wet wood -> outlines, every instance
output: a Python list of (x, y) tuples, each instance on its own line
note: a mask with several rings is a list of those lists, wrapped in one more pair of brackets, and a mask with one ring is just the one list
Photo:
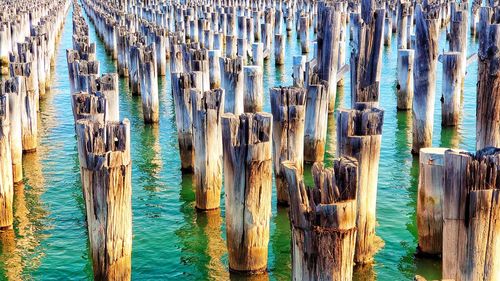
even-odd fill
[(410, 49), (398, 49), (398, 63), (397, 68), (398, 72), (397, 77), (398, 75), (397, 94), (397, 110), (408, 110), (412, 108), (412, 104), (414, 87), (413, 73), (414, 69), (414, 50)]
[(441, 98), (442, 126), (457, 126), (459, 123), (461, 100), (461, 95), (463, 87), (463, 77), (462, 69), (464, 68), (463, 64), (463, 58), (461, 52), (446, 52), (441, 57), (443, 68), (442, 96)]
[(309, 163), (322, 162), (324, 158), (327, 128), (328, 112), (328, 105), (329, 101), (328, 94), (328, 86), (326, 82), (316, 84), (312, 84), (307, 87), (305, 124), (304, 141), (304, 161)]
[(21, 111), (22, 101), (21, 99), (24, 88), (23, 79), (18, 76), (17, 77), (4, 80), (0, 84), (0, 95), (7, 96), (9, 105), (9, 116), (10, 128), (9, 132), (12, 166), (12, 179), (15, 184), (22, 182), (23, 178), (22, 155), (22, 132)]
[(13, 199), (14, 193), (12, 167), (11, 149), (10, 138), (10, 123), (9, 100), (9, 96), (2, 93), (0, 93), (0, 229), (8, 229), (12, 228), (13, 220)]

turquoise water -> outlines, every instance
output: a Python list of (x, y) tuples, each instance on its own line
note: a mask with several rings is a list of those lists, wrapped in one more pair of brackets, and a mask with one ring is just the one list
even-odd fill
[[(161, 122), (156, 126), (144, 125), (140, 98), (132, 96), (124, 79), (120, 79), (120, 104), (121, 118), (130, 118), (132, 131), (133, 187), (133, 240), (132, 279), (137, 280), (151, 280), (181, 278), (185, 280), (240, 280), (245, 278), (228, 274), (228, 259), (225, 244), (224, 202), (220, 211), (212, 213), (197, 213), (194, 208), (195, 195), (191, 176), (181, 176), (169, 72), (166, 77), (159, 78)], [(24, 159), (25, 185), (16, 187), (14, 203), (15, 221), (14, 232), (0, 233), (0, 279), (47, 280), (92, 279), (92, 270), (89, 256), (75, 136), (73, 126), (65, 50), (71, 47), (72, 26), (70, 9), (62, 32), (52, 77), (52, 89), (40, 103), (39, 128), (39, 147), (36, 153), (26, 155)], [(395, 37), (391, 45), (383, 50), (383, 69), (381, 85), (381, 106), (385, 111), (380, 164), (377, 209), (377, 233), (386, 244), (378, 253), (372, 266), (356, 269), (355, 278), (359, 280), (410, 280), (416, 273), (428, 278), (440, 278), (440, 261), (416, 258), (416, 195), (418, 179), (418, 161), (411, 156), (411, 112), (397, 112), (395, 91), (397, 51)], [(477, 63), (472, 63), (468, 68), (463, 98), (464, 108), (459, 128), (442, 130), (440, 113), (441, 65), (438, 65), (433, 145), (471, 150), (475, 149), (475, 115)], [(290, 234), (287, 210), (277, 206), (274, 193), (269, 251), (269, 274), (257, 279), (290, 280)], [(264, 65), (264, 84), (266, 91), (271, 86), (292, 84), (292, 56), (300, 54), (300, 45), (294, 34), (286, 40), (286, 65), (277, 69), (272, 58)], [(116, 65), (105, 52), (103, 43), (96, 35), (94, 25), (90, 24), (91, 41), (97, 43), (97, 55), (103, 73), (116, 71)], [(331, 163), (335, 153), (335, 124), (333, 114), (329, 119), (326, 162)], [(346, 76), (345, 87), (339, 89), (337, 107), (350, 105), (349, 77)], [(440, 50), (448, 48), (443, 31), (440, 38)], [(477, 43), (470, 39), (469, 54), (477, 51)], [(270, 111), (268, 94), (265, 95), (265, 111)]]

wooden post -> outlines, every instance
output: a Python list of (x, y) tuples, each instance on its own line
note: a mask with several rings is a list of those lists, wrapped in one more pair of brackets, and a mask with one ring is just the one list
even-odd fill
[(139, 55), (139, 69), (140, 91), (142, 102), (143, 115), (145, 123), (158, 123), (159, 119), (159, 109), (158, 86), (158, 78), (155, 48), (155, 43), (152, 43), (149, 47), (141, 49)]
[(413, 75), (414, 63), (414, 50), (410, 49), (398, 49), (398, 63), (397, 70), (398, 74), (397, 95), (397, 110), (408, 110), (412, 108), (413, 93), (414, 87)]
[(419, 178), (417, 202), (418, 249), (418, 253), (426, 255), (437, 255), (441, 254), (443, 237), (443, 214), (442, 210), (444, 187), (444, 155), (447, 148), (423, 148), (420, 150), (419, 165)]
[(179, 149), (181, 162), (181, 170), (184, 172), (192, 172), (194, 168), (194, 147), (192, 129), (192, 116), (191, 93), (191, 89), (194, 88), (194, 77), (188, 73), (172, 73), (171, 75), (173, 99), (174, 100), (175, 108), (176, 123), (178, 136)]
[(241, 58), (220, 58), (221, 82), (222, 87), (221, 88), (225, 90), (224, 112), (230, 112), (235, 114), (239, 114), (243, 112), (244, 98), (244, 90), (243, 86), (244, 80), (243, 63)]
[(92, 90), (93, 94), (97, 93), (101, 93), (106, 99), (107, 106), (105, 110), (106, 112), (106, 116), (105, 121), (111, 121), (118, 122), (120, 118), (119, 103), (119, 92), (118, 75), (115, 73), (107, 73), (97, 78), (93, 81)]
[(306, 65), (306, 56), (302, 55), (298, 56), (294, 56), (293, 59), (293, 75), (292, 73), (294, 83), (293, 84), (294, 86), (299, 87), (304, 87), (305, 63)]
[(460, 84), (462, 84), (466, 74), (467, 58), (467, 11), (463, 10), (455, 12), (452, 16), (450, 27), (450, 32), (452, 35), (450, 38), (450, 42), (449, 48), (451, 52), (460, 52), (460, 57), (461, 63), (456, 66), (462, 67), (459, 71), (459, 80)]
[(328, 94), (327, 90), (328, 86), (324, 83), (319, 84), (310, 84), (307, 90), (307, 94), (305, 122), (304, 143), (304, 161), (309, 163), (322, 162), (324, 158), (327, 128), (328, 112)]
[(289, 198), (288, 187), (286, 183), (284, 174), (281, 168), (281, 162), (286, 161), (294, 163), (300, 176), (303, 174), (304, 127), (305, 123), (306, 103), (306, 89), (298, 87), (281, 87), (270, 89), (271, 110), (273, 117), (273, 151), (275, 179), (276, 179), (277, 199), (279, 205), (289, 205)]
[(22, 134), (21, 111), (21, 102), (22, 92), (25, 91), (22, 77), (18, 76), (3, 81), (3, 86), (0, 81), (0, 93), (8, 97), (9, 107), (10, 133), (10, 144), (12, 163), (12, 179), (15, 184), (22, 182), (23, 178), (22, 157)]
[(130, 122), (126, 119), (122, 122), (109, 122), (105, 124), (84, 119), (78, 121), (76, 126), (82, 185), (86, 208), (88, 230), (91, 253), (95, 278), (99, 280), (129, 280), (131, 275), (132, 225), (132, 211), (131, 196), (132, 192), (131, 179), (132, 168), (130, 154)]
[(352, 280), (356, 235), (356, 210), (357, 206), (356, 197), (357, 181), (358, 177), (356, 160), (352, 158), (342, 158), (334, 160), (334, 169), (324, 168), (322, 163), (314, 163), (312, 170), (315, 185), (312, 190), (305, 187), (300, 170), (294, 162), (283, 161), (283, 169), (290, 191), (290, 217), (292, 228), (292, 280)]
[(402, 1), (398, 1), (398, 6), (397, 29), (397, 48), (400, 49), (410, 49), (408, 45), (407, 47), (408, 38), (412, 35), (407, 33), (409, 24), (413, 25), (413, 22), (408, 23), (408, 16), (410, 12), (410, 10), (411, 2), (407, 1), (408, 2)]
[(388, 14), (388, 11), (384, 21), (384, 46), (389, 46), (391, 45), (392, 37), (392, 16)]
[(485, 42), (480, 42), (479, 53), (479, 67), (477, 89), (476, 132), (476, 148), (481, 149), (488, 146), (500, 147), (500, 93), (499, 89), (500, 85), (500, 65), (499, 61), (500, 55), (500, 24), (491, 24), (486, 27), (487, 35), (482, 37)]
[(220, 89), (216, 89), (202, 93), (193, 89), (191, 93), (191, 97), (193, 120), (193, 132), (195, 156), (195, 169), (194, 169), (196, 188), (196, 208), (199, 210), (209, 210), (219, 208), (222, 183), (222, 139), (221, 116), (223, 112), (224, 104), (224, 90)]
[(462, 89), (463, 77), (461, 72), (463, 67), (462, 62), (462, 55), (458, 52), (446, 52), (441, 57), (443, 68), (442, 96), (441, 100), (442, 106), (441, 105), (442, 113), (442, 126), (457, 126), (459, 122), (460, 106), (461, 102), (460, 101)]
[(413, 121), (413, 129), (412, 154), (418, 154), (421, 147), (432, 147), (432, 135), (434, 115), (434, 106), (436, 73), (438, 45), (438, 31), (439, 29), (438, 22), (430, 12), (423, 11), (421, 5), (417, 5), (416, 12), (416, 35), (415, 58), (414, 85), (414, 92), (412, 109)]
[(237, 55), (237, 40), (236, 36), (226, 35), (226, 57), (229, 58), (235, 58)]
[(329, 112), (334, 112), (337, 88), (337, 78), (340, 32), (341, 15), (339, 11), (336, 11), (334, 7), (324, 7), (321, 16), (321, 23), (318, 32), (318, 73), (319, 79), (326, 81), (329, 86), (328, 91), (329, 102), (328, 107)]
[(367, 103), (358, 103), (354, 109), (341, 109), (336, 113), (337, 123), (337, 156), (351, 156), (357, 159), (359, 166), (359, 183), (357, 191), (357, 198), (358, 206), (357, 221), (358, 235), (356, 239), (356, 247), (355, 262), (360, 264), (370, 262), (379, 247), (375, 233), (376, 219), (376, 208), (378, 169), (379, 164), (383, 118), (384, 112), (378, 108), (374, 107)]
[(220, 87), (221, 85), (221, 81), (220, 60), (220, 54), (221, 54), (220, 50), (209, 50), (208, 52), (209, 68), (209, 73), (210, 89), (216, 89)]
[(229, 269), (235, 271), (257, 273), (266, 271), (267, 265), (269, 233), (271, 210), (272, 178), (272, 148), (271, 144), (272, 124), (272, 115), (267, 113), (245, 114), (238, 116), (226, 112), (222, 117), (222, 135), (224, 162), (224, 177), (226, 197), (226, 217), (227, 245), (229, 257)]
[(495, 245), (495, 239), (499, 234), (498, 220), (500, 207), (499, 203), (500, 195), (498, 191), (500, 184), (497, 176), (500, 171), (500, 149), (490, 147), (477, 152), (475, 155), (465, 152), (449, 150), (445, 152), (444, 164), (445, 168), (445, 185), (443, 205), (443, 270), (442, 275), (444, 279), (465, 280), (496, 280), (500, 274), (500, 270), (498, 266), (499, 254)]
[(10, 123), (9, 100), (8, 96), (0, 92), (0, 229), (11, 229), (13, 222), (13, 194), (14, 196), (11, 151), (10, 138)]
[(244, 78), (244, 93), (243, 98), (244, 112), (252, 113), (259, 112), (263, 110), (264, 95), (263, 91), (263, 74), (261, 68), (258, 66), (243, 66)]
[(285, 61), (285, 39), (283, 35), (281, 34), (275, 34), (275, 59), (275, 64), (278, 65), (284, 65)]
[(256, 65), (262, 67), (264, 63), (263, 44), (263, 43), (258, 42), (252, 44), (252, 59), (253, 65)]
[(300, 16), (300, 31), (299, 33), (301, 45), (301, 50), (303, 54), (307, 54), (309, 51), (309, 34), (308, 19), (306, 16), (302, 16), (301, 18)]

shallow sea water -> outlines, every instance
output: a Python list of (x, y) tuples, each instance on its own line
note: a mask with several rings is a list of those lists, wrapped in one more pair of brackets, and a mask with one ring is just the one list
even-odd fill
[[(225, 240), (224, 199), (220, 211), (209, 213), (197, 213), (194, 208), (195, 196), (192, 176), (181, 174), (173, 103), (171, 94), (170, 73), (159, 79), (160, 99), (160, 122), (158, 126), (144, 125), (140, 98), (131, 96), (126, 79), (120, 79), (120, 115), (131, 120), (133, 172), (132, 180), (133, 236), (132, 280), (171, 280), (178, 277), (187, 280), (246, 280), (244, 277), (229, 275)], [(92, 268), (89, 256), (75, 135), (71, 108), (65, 49), (71, 48), (72, 25), (70, 8), (62, 31), (52, 76), (52, 88), (40, 103), (39, 126), (39, 146), (37, 152), (24, 156), (25, 185), (16, 187), (14, 203), (15, 221), (13, 232), (2, 233), (0, 239), (0, 279), (11, 280), (73, 280), (92, 279)], [(411, 280), (416, 273), (431, 279), (440, 279), (440, 260), (415, 258), (417, 242), (416, 229), (416, 194), (418, 182), (418, 159), (411, 156), (411, 112), (397, 112), (396, 107), (396, 65), (397, 59), (396, 38), (394, 33), (391, 47), (384, 47), (380, 105), (385, 111), (378, 184), (377, 215), (378, 225), (376, 232), (386, 244), (377, 254), (373, 265), (355, 269), (355, 280)], [(442, 66), (438, 63), (433, 145), (475, 150), (475, 126), (477, 62), (468, 65), (463, 97), (463, 112), (460, 124), (457, 128), (441, 128), (440, 106)], [(291, 268), (290, 247), (290, 233), (287, 209), (276, 206), (274, 189), (269, 250), (268, 274), (255, 280), (289, 280)], [(270, 112), (268, 88), (280, 85), (291, 85), (292, 57), (300, 53), (300, 44), (294, 32), (286, 41), (286, 62), (284, 67), (275, 67), (273, 57), (264, 64), (265, 111)], [(105, 51), (103, 43), (96, 35), (94, 25), (89, 23), (91, 40), (97, 44), (97, 57), (101, 64), (101, 73), (116, 72), (116, 64)], [(329, 118), (326, 163), (331, 164), (335, 154), (335, 120), (332, 114)], [(349, 74), (344, 87), (338, 89), (337, 108), (350, 105)], [(469, 38), (468, 53), (477, 52), (477, 42)], [(440, 50), (448, 49), (443, 28), (440, 37)]]

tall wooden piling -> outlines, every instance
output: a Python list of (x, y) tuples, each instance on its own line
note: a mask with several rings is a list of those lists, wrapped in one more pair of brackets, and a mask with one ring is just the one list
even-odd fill
[(22, 92), (25, 91), (22, 77), (18, 76), (13, 78), (7, 79), (0, 83), (0, 95), (8, 96), (9, 108), (10, 132), (10, 144), (12, 163), (12, 179), (15, 184), (22, 182), (23, 178), (22, 157), (22, 134), (21, 111), (21, 100)]
[(78, 148), (81, 172), (82, 187), (85, 201), (89, 239), (95, 280), (129, 280), (131, 275), (132, 225), (132, 212), (131, 195), (132, 191), (131, 180), (132, 167), (130, 153), (130, 123), (126, 119), (122, 122), (109, 122), (105, 124), (84, 119), (77, 122), (76, 129), (78, 140)]
[(292, 73), (294, 83), (293, 84), (294, 86), (299, 87), (304, 87), (305, 63), (306, 65), (306, 56), (302, 55), (298, 56), (294, 56), (293, 59), (293, 75)]
[(442, 96), (441, 100), (442, 106), (441, 105), (442, 113), (442, 126), (457, 126), (459, 122), (461, 100), (461, 94), (463, 86), (463, 75), (462, 71), (463, 65), (462, 54), (459, 52), (446, 52), (441, 57), (443, 69)]
[(304, 161), (309, 163), (322, 162), (324, 158), (327, 128), (328, 112), (328, 104), (329, 102), (327, 89), (328, 85), (321, 83), (310, 84), (307, 89), (305, 122), (304, 143)]
[(301, 50), (303, 54), (307, 54), (309, 51), (309, 34), (308, 17), (304, 16), (302, 16), (299, 21), (300, 23), (300, 29), (299, 33), (301, 46)]
[(290, 189), (290, 217), (292, 228), (292, 280), (352, 280), (356, 236), (357, 182), (358, 177), (356, 160), (352, 158), (341, 158), (335, 160), (333, 169), (324, 168), (322, 163), (315, 163), (312, 170), (315, 185), (313, 189), (306, 188), (299, 170), (294, 162), (283, 161), (283, 169)]
[(434, 115), (435, 97), (435, 90), (438, 44), (438, 34), (439, 28), (435, 13), (431, 11), (424, 11), (421, 5), (417, 5), (415, 18), (416, 24), (415, 62), (414, 79), (414, 92), (412, 108), (413, 126), (412, 153), (417, 155), (421, 147), (432, 147), (432, 135)]
[(239, 116), (227, 113), (222, 116), (222, 133), (224, 157), (224, 177), (226, 197), (226, 217), (227, 245), (229, 256), (229, 269), (235, 271), (253, 273), (264, 272), (267, 268), (269, 233), (271, 210), (272, 178), (272, 148), (271, 144), (272, 124), (272, 115), (267, 113), (245, 114)]
[(0, 92), (0, 229), (8, 229), (12, 228), (13, 220), (13, 197), (14, 193), (12, 167), (11, 149), (10, 138), (10, 123), (9, 100), (8, 96)]
[(263, 81), (263, 74), (262, 69), (258, 66), (243, 66), (244, 80), (244, 91), (243, 98), (244, 112), (254, 113), (257, 112), (261, 112), (263, 109), (264, 98)]
[(420, 150), (419, 165), (419, 178), (417, 202), (418, 249), (418, 252), (426, 255), (437, 255), (441, 254), (443, 237), (443, 211), (444, 175), (444, 155), (447, 148), (423, 148)]
[(284, 65), (285, 61), (285, 37), (281, 34), (275, 34), (275, 60), (275, 64), (278, 65)]
[(476, 148), (481, 149), (488, 146), (500, 147), (500, 65), (499, 61), (500, 55), (500, 24), (489, 24), (485, 30), (488, 35), (480, 37), (481, 39), (478, 53), (479, 57), (479, 67), (477, 89), (476, 124)]
[(193, 130), (195, 157), (195, 162), (194, 169), (196, 188), (196, 208), (200, 210), (209, 210), (219, 208), (222, 183), (222, 132), (221, 117), (224, 107), (224, 90), (220, 89), (216, 89), (202, 93), (193, 89), (191, 93), (191, 97), (193, 120)]
[(283, 205), (289, 205), (289, 199), (288, 186), (286, 183), (284, 174), (281, 168), (281, 162), (286, 161), (294, 163), (299, 175), (303, 175), (304, 127), (305, 123), (306, 103), (306, 92), (304, 88), (296, 87), (279, 87), (270, 89), (271, 110), (273, 117), (273, 146), (274, 170), (276, 182), (276, 190), (278, 204)]
[(224, 112), (230, 112), (236, 114), (241, 114), (244, 110), (244, 81), (243, 62), (241, 58), (237, 58), (233, 59), (229, 58), (220, 58), (221, 82), (222, 87), (221, 88), (225, 90), (225, 101), (224, 105), (225, 107)]
[(159, 123), (159, 108), (158, 85), (158, 78), (156, 58), (155, 47), (154, 43), (150, 46), (142, 50), (139, 55), (139, 71), (142, 105), (144, 121), (146, 123)]
[(414, 82), (413, 78), (414, 62), (414, 50), (410, 49), (398, 49), (398, 64), (397, 68), (398, 72), (397, 77), (398, 77), (397, 92), (397, 110), (408, 110), (412, 108), (412, 103), (414, 92)]
[(209, 50), (208, 52), (209, 68), (210, 69), (209, 73), (210, 89), (216, 89), (221, 87), (221, 79), (220, 62), (220, 58), (221, 54), (220, 50)]
[(191, 89), (194, 88), (194, 77), (188, 73), (172, 73), (171, 77), (172, 85), (172, 91), (174, 104), (178, 137), (179, 148), (181, 163), (181, 170), (184, 172), (192, 172), (194, 169), (194, 147), (192, 129), (192, 116), (191, 93)]
[(443, 270), (442, 275), (444, 279), (465, 280), (496, 280), (500, 275), (500, 270), (498, 263), (500, 254), (496, 246), (496, 238), (500, 233), (498, 224), (500, 195), (498, 191), (500, 184), (498, 177), (500, 173), (500, 149), (489, 147), (477, 152), (475, 155), (470, 153), (449, 150), (445, 152), (445, 184), (443, 206)]
[(358, 234), (356, 240), (356, 253), (354, 259), (356, 263), (367, 263), (371, 261), (379, 246), (378, 239), (375, 233), (376, 219), (376, 208), (378, 169), (380, 156), (381, 138), (384, 112), (381, 110), (368, 104), (358, 103), (354, 109), (341, 109), (336, 113), (337, 123), (337, 156), (351, 156), (357, 159), (359, 166), (359, 182), (357, 192), (358, 211), (357, 216), (357, 222)]

